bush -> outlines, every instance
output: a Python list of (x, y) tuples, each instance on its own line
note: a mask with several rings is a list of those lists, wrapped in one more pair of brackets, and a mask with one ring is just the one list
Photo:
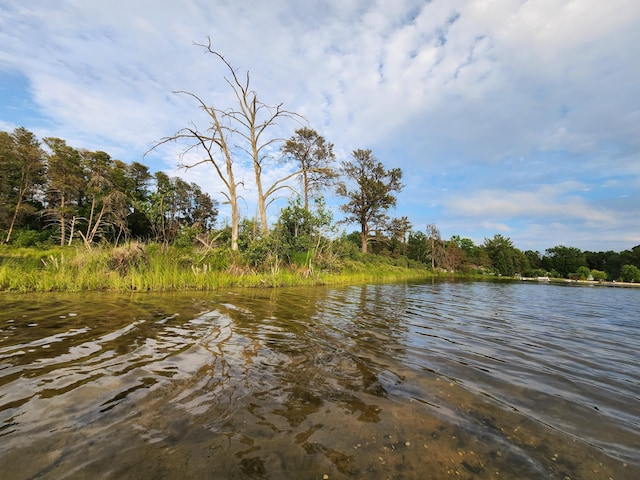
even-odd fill
[(625, 282), (640, 282), (640, 269), (634, 265), (624, 265), (621, 270), (621, 279)]
[(361, 247), (343, 235), (339, 238), (333, 243), (333, 248), (336, 255), (341, 258), (344, 259), (359, 261), (363, 260), (364, 256), (361, 252)]
[(578, 268), (576, 273), (581, 280), (586, 280), (590, 278), (591, 276), (591, 272), (589, 268), (585, 266), (582, 266)]
[(20, 229), (14, 232), (10, 243), (16, 247), (21, 247), (42, 246), (51, 244), (51, 232), (47, 231), (25, 230)]
[(138, 267), (146, 262), (145, 250), (142, 245), (136, 242), (132, 242), (121, 246), (113, 248), (109, 253), (109, 267), (123, 275), (127, 273), (131, 267)]
[(208, 251), (201, 257), (199, 263), (206, 264), (210, 265), (211, 268), (215, 270), (222, 271), (226, 270), (233, 262), (233, 255), (229, 248), (223, 247), (219, 247)]

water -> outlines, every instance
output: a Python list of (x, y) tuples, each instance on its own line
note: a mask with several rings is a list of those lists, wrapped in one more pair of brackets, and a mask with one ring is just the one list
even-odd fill
[(167, 294), (0, 295), (0, 479), (123, 478), (277, 479), (281, 478), (508, 479), (640, 479), (640, 290), (522, 283), (446, 282), (325, 288)]

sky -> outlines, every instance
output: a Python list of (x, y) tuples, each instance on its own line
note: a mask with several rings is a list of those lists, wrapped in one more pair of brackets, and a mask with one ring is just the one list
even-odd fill
[[(242, 76), (249, 72), (251, 84), (261, 101), (301, 114), (308, 125), (333, 144), (337, 162), (348, 161), (355, 149), (369, 149), (388, 168), (402, 168), (404, 185), (391, 216), (407, 216), (417, 232), (434, 223), (445, 240), (456, 234), (480, 244), (497, 234), (510, 238), (517, 249), (541, 251), (560, 245), (593, 251), (621, 251), (640, 244), (640, 4), (637, 0), (361, 0), (300, 1), (292, 0), (109, 0), (0, 0), (0, 130), (10, 131), (21, 125), (40, 137), (60, 137), (76, 148), (102, 150), (127, 163), (136, 161), (196, 183), (222, 203), (220, 182), (211, 168), (179, 169), (180, 147), (172, 143), (144, 155), (155, 142), (193, 123), (206, 129), (206, 120), (191, 97), (175, 91), (190, 91), (219, 108), (231, 108), (235, 101), (222, 64), (196, 44), (211, 43)], [(246, 182), (241, 209), (242, 216), (256, 216), (255, 195)], [(266, 184), (286, 175), (290, 166), (276, 161), (264, 171)], [(272, 134), (286, 138), (302, 125), (281, 123)], [(328, 204), (338, 220), (340, 199), (327, 191)], [(238, 177), (251, 179), (251, 171), (238, 159)], [(278, 202), (268, 212), (276, 219)], [(358, 230), (356, 225), (345, 225), (344, 231)], [(229, 216), (223, 205), (221, 222)]]

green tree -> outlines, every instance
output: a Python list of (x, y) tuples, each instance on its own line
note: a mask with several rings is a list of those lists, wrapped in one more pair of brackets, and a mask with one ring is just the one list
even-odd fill
[(361, 252), (366, 253), (371, 231), (377, 226), (383, 225), (388, 221), (387, 211), (396, 205), (395, 192), (400, 192), (403, 187), (401, 181), (402, 173), (399, 168), (387, 170), (382, 163), (377, 160), (369, 149), (365, 150), (360, 149), (352, 152), (353, 160), (342, 162), (341, 172), (345, 180), (339, 182), (337, 186), (337, 194), (346, 198), (348, 203), (340, 206), (341, 210), (347, 214), (345, 221), (359, 224), (361, 236)]
[(462, 238), (458, 235), (451, 236), (451, 241), (455, 242), (458, 247), (465, 253), (465, 255), (469, 257), (473, 255), (473, 251), (476, 247), (472, 239), (466, 238)]
[(429, 258), (429, 251), (427, 245), (427, 236), (422, 231), (415, 232), (411, 231), (407, 240), (407, 258), (426, 264)]
[(296, 130), (295, 135), (286, 141), (282, 149), (285, 158), (296, 162), (298, 168), (303, 197), (303, 206), (305, 210), (309, 210), (309, 199), (321, 192), (323, 188), (329, 186), (337, 175), (331, 166), (335, 158), (333, 151), (333, 144), (328, 142), (313, 129), (305, 127)]
[(621, 279), (625, 282), (640, 282), (640, 269), (634, 265), (627, 264), (622, 266), (621, 271)]
[(640, 244), (631, 249), (620, 252), (620, 260), (623, 265), (627, 264), (629, 265), (633, 265), (640, 268)]
[(155, 187), (148, 197), (145, 202), (140, 205), (148, 220), (156, 242), (169, 243), (173, 234), (177, 233), (171, 231), (171, 220), (170, 222), (171, 210), (170, 206), (171, 202), (170, 198), (173, 194), (173, 188), (170, 181), (170, 177), (166, 173), (158, 171), (153, 176)]
[(581, 280), (588, 280), (591, 276), (592, 278), (591, 271), (587, 266), (581, 266), (577, 269), (576, 273)]
[(408, 241), (408, 236), (413, 227), (407, 216), (396, 218), (391, 218), (388, 222), (385, 229), (389, 237), (386, 241), (389, 252), (392, 257), (397, 258), (401, 256), (406, 256), (408, 251), (407, 243)]
[(594, 269), (606, 272), (607, 278), (612, 279), (616, 279), (620, 277), (621, 268), (623, 263), (620, 253), (612, 251), (602, 252), (584, 252), (586, 264), (590, 269)]
[[(82, 160), (79, 151), (65, 143), (66, 141), (58, 138), (48, 137), (43, 139), (50, 151), (47, 156), (49, 181), (47, 194), (48, 212), (58, 224), (60, 235), (60, 245), (65, 245), (68, 225), (78, 211), (78, 196), (85, 186), (85, 180), (83, 174)], [(69, 243), (73, 238), (69, 236)]]
[(583, 252), (577, 248), (573, 247), (568, 247), (560, 245), (546, 250), (546, 254), (542, 260), (542, 264), (548, 271), (555, 270), (561, 277), (566, 278), (572, 273), (576, 273), (579, 267), (583, 266), (587, 266), (585, 256)]
[(126, 219), (129, 212), (126, 193), (116, 187), (118, 176), (116, 164), (106, 152), (82, 150), (80, 153), (82, 158), (86, 181), (85, 192), (85, 198), (80, 210), (80, 221), (84, 224), (84, 228), (78, 231), (88, 249), (98, 237), (105, 238), (109, 230), (116, 231), (115, 238), (116, 243), (127, 228)]
[(407, 216), (405, 216), (398, 218), (393, 218), (389, 221), (386, 229), (390, 235), (393, 240), (396, 240), (401, 243), (406, 244), (408, 239), (408, 235), (412, 228), (412, 225)]
[(538, 270), (543, 268), (542, 263), (542, 258), (541, 253), (537, 251), (528, 250), (523, 253), (527, 259), (529, 266), (532, 270)]
[(447, 260), (446, 256), (447, 256), (446, 246), (441, 237), (440, 231), (435, 224), (428, 224), (426, 227), (427, 251), (427, 256), (431, 263), (431, 269), (433, 270), (437, 267), (442, 268), (446, 268)]
[(282, 255), (287, 257), (290, 263), (304, 264), (307, 268), (311, 269), (314, 262), (319, 259), (320, 255), (328, 249), (330, 243), (326, 236), (331, 231), (332, 215), (326, 208), (323, 198), (317, 198), (315, 211), (310, 211), (302, 206), (299, 196), (289, 202), (287, 206), (281, 210), (279, 218), (273, 231), (274, 236), (278, 237), (281, 247)]
[(8, 219), (7, 234), (4, 242), (9, 243), (15, 227), (21, 216), (34, 212), (33, 204), (29, 202), (36, 190), (45, 183), (45, 172), (44, 153), (39, 142), (33, 133), (20, 126), (10, 135), (3, 135), (0, 139), (0, 175), (4, 178), (0, 186), (0, 196), (4, 197), (2, 202)]
[(495, 271), (501, 275), (512, 276), (516, 273), (522, 272), (526, 267), (524, 254), (515, 248), (510, 238), (497, 234), (491, 239), (485, 238), (483, 246), (488, 256)]
[(427, 238), (424, 232), (420, 231), (415, 232), (410, 232), (408, 237), (407, 244), (407, 256), (409, 259), (424, 263), (427, 263), (428, 259)]
[(194, 183), (190, 184), (178, 177), (169, 177), (165, 172), (156, 172), (154, 176), (155, 180), (155, 189), (141, 205), (149, 221), (156, 240), (165, 244), (172, 243), (178, 236), (181, 230), (187, 228), (192, 230), (196, 234), (210, 229), (215, 221), (218, 211), (218, 204), (205, 193)]
[(124, 193), (128, 199), (129, 209), (129, 213), (127, 217), (127, 228), (132, 237), (141, 239), (148, 238), (151, 234), (151, 225), (145, 213), (145, 206), (149, 200), (151, 194), (150, 187), (153, 177), (146, 165), (134, 161), (123, 168), (118, 168), (119, 172), (116, 176), (115, 181), (118, 189)]

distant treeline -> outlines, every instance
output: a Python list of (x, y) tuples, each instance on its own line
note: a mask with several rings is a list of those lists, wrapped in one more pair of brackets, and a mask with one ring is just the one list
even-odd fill
[[(361, 261), (370, 256), (384, 257), (397, 265), (451, 272), (534, 277), (545, 276), (602, 280), (640, 281), (640, 245), (622, 252), (591, 252), (572, 247), (556, 246), (541, 252), (518, 250), (509, 238), (497, 235), (476, 246), (472, 240), (455, 236), (448, 240), (442, 239), (435, 224), (415, 230), (407, 217), (391, 218), (386, 212), (397, 203), (394, 193), (402, 189), (400, 169), (386, 170), (369, 150), (355, 150), (352, 159), (334, 168), (332, 146), (311, 129), (299, 129), (283, 148), (283, 154), (299, 161), (300, 191), (292, 194), (288, 205), (280, 211), (277, 221), (267, 229), (258, 219), (240, 218), (236, 235), (230, 226), (217, 223), (219, 203), (197, 185), (161, 172), (151, 173), (143, 163), (128, 163), (112, 158), (107, 152), (73, 148), (62, 139), (47, 137), (41, 141), (23, 127), (0, 134), (0, 241), (13, 247), (37, 247), (83, 245), (88, 249), (121, 245), (132, 241), (172, 246), (196, 247), (209, 253), (213, 251), (226, 252), (225, 269), (231, 265), (272, 272), (284, 267), (334, 269), (349, 261)], [(339, 225), (323, 201), (322, 191), (333, 190), (346, 201), (340, 208), (350, 222), (359, 226), (359, 232), (338, 234)], [(306, 168), (302, 152), (307, 144), (322, 145), (323, 163), (313, 162)]]

